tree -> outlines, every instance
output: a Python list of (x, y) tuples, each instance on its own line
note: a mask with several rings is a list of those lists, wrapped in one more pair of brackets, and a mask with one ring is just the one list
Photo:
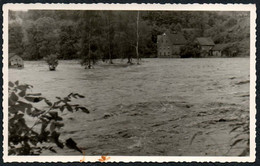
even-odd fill
[(8, 34), (9, 32), (8, 43), (8, 47), (9, 53), (14, 53), (21, 56), (22, 55), (24, 50), (23, 45), (23, 31), (22, 27), (19, 23), (15, 21), (15, 22), (10, 23), (8, 27), (9, 27)]
[(182, 28), (181, 24), (179, 23), (177, 23), (177, 25), (175, 27), (176, 32), (181, 32)]
[[(112, 57), (112, 53), (114, 40), (115, 32), (114, 23), (115, 25), (114, 13), (111, 11), (104, 11), (106, 12), (102, 12), (102, 16), (104, 19), (104, 27), (103, 27), (105, 42), (104, 40), (105, 45), (105, 49), (108, 55), (109, 63), (112, 64), (113, 64)], [(106, 59), (106, 56), (103, 58)]]
[(59, 49), (60, 54), (59, 52), (60, 57), (58, 58), (67, 59), (73, 59), (77, 57), (77, 50), (76, 48), (77, 40), (74, 23), (70, 21), (68, 21), (60, 23), (60, 34), (59, 45), (60, 45)]
[(59, 38), (57, 29), (56, 28), (54, 19), (47, 17), (41, 17), (35, 21), (28, 21), (24, 24), (25, 28), (26, 35), (25, 38), (25, 56), (30, 58), (28, 59), (31, 59), (36, 60), (41, 59), (48, 55), (57, 53), (59, 44), (58, 43), (58, 38)]
[(137, 64), (140, 64), (139, 49), (139, 17), (140, 13), (141, 12), (137, 11), (136, 22), (136, 44), (135, 49), (136, 47), (136, 52)]
[(45, 59), (49, 66), (49, 70), (51, 71), (55, 71), (57, 66), (58, 66), (58, 56), (55, 54), (51, 54), (46, 57), (45, 58)]
[(99, 16), (98, 12), (92, 11), (80, 11), (79, 15), (80, 17), (80, 19), (78, 23), (78, 28), (81, 33), (80, 32), (81, 36), (80, 40), (81, 54), (82, 60), (81, 64), (85, 66), (89, 69), (96, 63), (96, 60), (100, 58), (98, 52), (98, 43), (100, 39), (100, 37), (98, 34), (102, 33), (101, 32), (101, 30), (99, 26)]
[(196, 44), (194, 43), (189, 43), (184, 46), (182, 48), (181, 46), (180, 53), (181, 58), (185, 58), (196, 57), (200, 57), (200, 51)]
[(56, 27), (54, 19), (49, 17), (44, 17), (36, 20), (36, 28), (37, 32), (36, 37), (37, 43), (39, 46), (39, 57), (42, 58), (48, 55), (57, 53), (58, 52), (58, 48), (56, 47), (58, 44), (58, 37), (59, 37)]

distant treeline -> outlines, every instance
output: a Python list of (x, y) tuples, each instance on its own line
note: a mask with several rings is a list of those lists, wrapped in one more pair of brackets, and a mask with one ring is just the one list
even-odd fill
[(212, 38), (216, 44), (221, 43), (233, 43), (239, 45), (240, 53), (245, 56), (249, 56), (249, 39), (250, 35), (249, 26), (249, 12), (201, 12), (177, 11), (173, 12), (165, 11), (139, 11), (139, 18), (136, 11), (88, 11), (66, 10), (31, 10), (27, 11), (9, 11), (9, 53), (13, 53), (19, 55), (28, 60), (39, 60), (51, 54), (57, 54), (59, 59), (71, 59), (82, 58), (89, 56), (94, 59), (134, 58), (136, 55), (136, 44), (138, 39), (138, 52), (142, 58), (156, 57), (157, 53), (157, 36), (167, 30), (178, 31), (182, 32), (188, 41), (193, 41), (194, 38), (203, 36)]

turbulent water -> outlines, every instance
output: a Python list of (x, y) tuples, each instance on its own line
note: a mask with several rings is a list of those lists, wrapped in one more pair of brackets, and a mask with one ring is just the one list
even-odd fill
[[(21, 70), (15, 69), (9, 69), (9, 80), (13, 81), (18, 80), (22, 83), (30, 84), (34, 86), (33, 92), (40, 92), (46, 97), (54, 100), (56, 96), (65, 96), (72, 92), (80, 93), (87, 98), (77, 101), (92, 110), (90, 114), (84, 114), (80, 112), (64, 114), (65, 128), (64, 126), (62, 139), (72, 138), (77, 142), (79, 147), (86, 150), (86, 155), (143, 155), (196, 156), (227, 156), (248, 155), (248, 132), (244, 130), (249, 124), (249, 58), (206, 58), (204, 59), (143, 59), (141, 65), (125, 65), (126, 61), (116, 60), (114, 66), (102, 63), (96, 65), (94, 69), (85, 69), (75, 61), (60, 61), (56, 72), (48, 71), (48, 66), (43, 62), (25, 62), (25, 68)], [(69, 149), (59, 150), (58, 155), (80, 155), (79, 153)], [(52, 152), (44, 152), (49, 156)]]

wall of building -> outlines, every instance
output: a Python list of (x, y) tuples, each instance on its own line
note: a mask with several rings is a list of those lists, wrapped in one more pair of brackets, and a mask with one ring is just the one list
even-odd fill
[(22, 59), (22, 58), (15, 56), (11, 58), (10, 59), (9, 61), (11, 66), (18, 66), (23, 67), (24, 63)]
[(221, 55), (221, 51), (212, 51), (212, 55), (215, 56), (220, 57)]
[(157, 42), (159, 42), (157, 46), (157, 56), (160, 57), (169, 57), (173, 54), (172, 53), (171, 43), (169, 39), (166, 35), (161, 35), (161, 40)]

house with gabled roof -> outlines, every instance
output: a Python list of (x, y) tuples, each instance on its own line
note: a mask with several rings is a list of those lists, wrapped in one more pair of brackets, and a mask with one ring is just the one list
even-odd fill
[(167, 31), (161, 35), (158, 35), (157, 38), (157, 56), (160, 58), (176, 58), (180, 57), (180, 48), (186, 44), (187, 42), (185, 38), (182, 33), (178, 32), (173, 32)]
[(24, 67), (24, 63), (23, 59), (19, 56), (15, 54), (11, 54), (10, 52), (8, 59), (8, 62), (9, 68), (23, 68)]
[(202, 57), (206, 57), (210, 55), (212, 49), (215, 45), (214, 41), (209, 37), (200, 37), (196, 38), (194, 42), (199, 46), (197, 47), (201, 50), (200, 51)]
[(230, 57), (237, 56), (238, 53), (238, 49), (236, 45), (232, 44), (217, 44), (212, 48), (211, 52), (212, 50), (212, 56), (213, 56), (222, 57), (220, 56)]

